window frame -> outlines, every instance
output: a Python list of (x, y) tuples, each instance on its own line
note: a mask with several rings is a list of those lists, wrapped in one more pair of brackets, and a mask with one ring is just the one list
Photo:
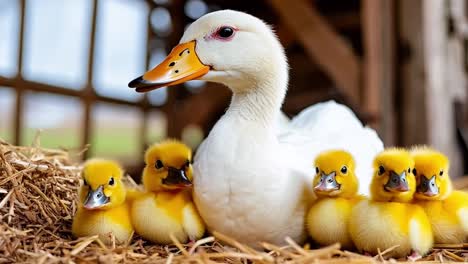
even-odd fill
[[(98, 103), (108, 103), (116, 105), (121, 105), (133, 107), (141, 112), (140, 124), (139, 128), (141, 154), (147, 145), (147, 121), (151, 111), (159, 110), (166, 115), (173, 111), (168, 106), (174, 97), (169, 93), (166, 102), (162, 105), (151, 105), (146, 94), (138, 101), (133, 101), (106, 96), (98, 94), (93, 84), (94, 62), (96, 55), (95, 47), (96, 43), (96, 36), (97, 18), (99, 14), (99, 0), (94, 0), (91, 9), (90, 24), (91, 28), (88, 43), (88, 54), (87, 77), (86, 84), (83, 89), (79, 90), (70, 89), (66, 87), (48, 84), (25, 79), (22, 74), (23, 66), (23, 56), (25, 47), (24, 42), (25, 34), (26, 0), (19, 0), (19, 6), (20, 10), (19, 17), (18, 43), (19, 47), (17, 50), (17, 75), (11, 78), (0, 75), (0, 85), (15, 90), (16, 96), (14, 104), (13, 130), (13, 144), (18, 145), (20, 144), (24, 114), (24, 100), (26, 92), (41, 92), (72, 97), (80, 100), (82, 106), (83, 116), (81, 126), (83, 130), (80, 141), (83, 148), (91, 141), (91, 136), (93, 124), (92, 111), (93, 106)], [(148, 69), (151, 53), (150, 46), (150, 42), (155, 35), (151, 28), (150, 16), (152, 9), (158, 6), (153, 1), (147, 0), (139, 0), (144, 1), (148, 4), (150, 10), (147, 15), (147, 28), (146, 49), (145, 68)], [(166, 45), (171, 45), (176, 40), (173, 36), (177, 37), (179, 32), (174, 31), (168, 36)], [(88, 157), (90, 153), (85, 151), (84, 158)], [(168, 6), (168, 8), (173, 10), (177, 7)]]

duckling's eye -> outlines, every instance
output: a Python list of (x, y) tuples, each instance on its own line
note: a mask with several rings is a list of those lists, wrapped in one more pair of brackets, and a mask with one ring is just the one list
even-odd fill
[(441, 177), (443, 174), (443, 170), (441, 170), (439, 174)]
[(341, 173), (346, 174), (347, 172), (347, 167), (345, 166), (344, 165), (341, 169)]
[(188, 168), (188, 166), (189, 168), (191, 163), (190, 160), (187, 160), (184, 166)]
[(319, 168), (317, 166), (316, 168), (316, 172), (318, 175), (319, 172)]
[(234, 29), (230, 27), (224, 26), (226, 27), (221, 27), (217, 32), (216, 34), (220, 37), (225, 39), (231, 37), (234, 33)]
[(88, 186), (88, 184), (85, 178), (83, 178), (83, 184), (84, 186)]
[(111, 177), (108, 184), (111, 186), (113, 186), (115, 183), (114, 179), (115, 178)]
[(408, 169), (408, 173), (411, 173), (411, 169), (409, 167)]
[(160, 169), (164, 167), (164, 166), (161, 160), (157, 160), (155, 164), (155, 168), (158, 169)]
[(417, 175), (417, 171), (414, 167), (412, 172), (414, 176), (415, 175), (416, 176)]
[(379, 170), (378, 174), (381, 175), (384, 173), (385, 173), (385, 168), (383, 166), (379, 166)]

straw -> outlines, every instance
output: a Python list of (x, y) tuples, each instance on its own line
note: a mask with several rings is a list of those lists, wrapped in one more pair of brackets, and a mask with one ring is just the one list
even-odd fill
[[(106, 245), (96, 236), (74, 238), (71, 233), (71, 224), (77, 205), (77, 195), (80, 179), (81, 164), (75, 163), (71, 153), (61, 150), (39, 148), (39, 138), (36, 138), (35, 143), (32, 147), (17, 147), (0, 140), (0, 263), (24, 262), (45, 263), (87, 263), (91, 262), (110, 263), (280, 263), (375, 263), (384, 261), (390, 263), (396, 260), (384, 258), (394, 247), (382, 251), (374, 258), (341, 249), (339, 244), (315, 249), (303, 248), (292, 239), (286, 238), (282, 246), (269, 243), (259, 243), (254, 247), (242, 243), (224, 234), (213, 231), (213, 235), (185, 245), (180, 242), (175, 236), (171, 236), (174, 244), (166, 246), (156, 245), (144, 240), (136, 234), (122, 245), (115, 244), (115, 237), (111, 236), (112, 245)], [(465, 261), (468, 253), (468, 244), (439, 245), (420, 263), (436, 263), (454, 261)], [(136, 183), (129, 177), (125, 177), (125, 183), (131, 187), (138, 188)], [(406, 258), (398, 261), (407, 262)]]

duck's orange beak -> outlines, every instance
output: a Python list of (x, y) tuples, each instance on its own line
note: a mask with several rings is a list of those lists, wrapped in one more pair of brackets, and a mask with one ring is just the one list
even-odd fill
[(131, 88), (136, 88), (136, 92), (147, 92), (161, 87), (179, 84), (187, 81), (196, 79), (206, 74), (210, 69), (210, 67), (203, 64), (199, 59), (195, 51), (195, 41), (191, 41), (186, 43), (180, 44), (173, 48), (171, 52), (164, 61), (151, 70), (147, 72), (142, 76), (135, 79), (127, 85)]

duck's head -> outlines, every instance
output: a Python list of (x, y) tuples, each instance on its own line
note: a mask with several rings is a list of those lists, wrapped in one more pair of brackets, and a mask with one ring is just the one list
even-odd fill
[(135, 88), (137, 92), (146, 92), (161, 87), (179, 84), (191, 80), (197, 79), (222, 83), (228, 86), (236, 93), (247, 92), (246, 89), (254, 89), (264, 83), (284, 83), (285, 90), (287, 83), (287, 63), (283, 48), (269, 26), (259, 19), (246, 13), (229, 10), (223, 10), (207, 14), (194, 22), (188, 27), (180, 41), (180, 44), (175, 47), (164, 61), (140, 77), (130, 82), (128, 87)]
[(452, 184), (448, 173), (449, 169), (449, 160), (444, 154), (426, 147), (412, 149), (413, 158), (415, 162), (415, 168), (413, 172), (416, 177), (417, 185), (415, 196), (416, 199), (429, 200), (441, 200), (446, 198), (452, 191)]
[(146, 165), (143, 174), (143, 184), (148, 191), (175, 190), (191, 187), (192, 183), (192, 165), (191, 167), (192, 154), (191, 149), (184, 144), (175, 140), (166, 140), (149, 147), (145, 154), (145, 161)]
[(377, 155), (373, 163), (374, 173), (370, 188), (371, 195), (371, 199), (377, 201), (384, 201), (407, 202), (412, 200), (416, 185), (416, 181), (412, 171), (414, 167), (414, 162), (409, 152), (403, 149), (395, 148), (391, 148), (385, 150)]
[(358, 190), (358, 180), (354, 172), (355, 168), (355, 162), (351, 154), (342, 150), (332, 150), (323, 152), (317, 156), (315, 160), (316, 174), (313, 181), (314, 191), (318, 196), (329, 196), (350, 197), (356, 194)]
[(123, 171), (117, 162), (109, 160), (95, 159), (87, 161), (84, 165), (83, 171), (82, 173), (83, 183), (80, 189), (79, 197), (83, 207), (90, 210), (97, 209), (106, 209), (121, 205), (125, 201), (126, 193), (125, 187), (122, 181)]

